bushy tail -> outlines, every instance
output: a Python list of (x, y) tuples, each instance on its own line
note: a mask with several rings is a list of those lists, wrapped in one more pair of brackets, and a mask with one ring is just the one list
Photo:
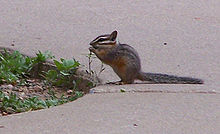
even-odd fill
[(163, 74), (157, 73), (150, 73), (140, 72), (138, 76), (138, 80), (139, 79), (143, 81), (149, 81), (154, 83), (169, 84), (202, 84), (204, 83), (203, 80), (195, 78), (185, 77), (180, 77), (172, 75)]

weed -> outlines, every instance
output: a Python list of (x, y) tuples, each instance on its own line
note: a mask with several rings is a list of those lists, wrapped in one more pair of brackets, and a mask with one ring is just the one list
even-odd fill
[[(3, 83), (12, 84), (27, 85), (26, 78), (30, 77), (30, 72), (34, 65), (45, 62), (46, 60), (54, 58), (48, 50), (44, 54), (39, 50), (35, 57), (32, 58), (27, 56), (22, 55), (20, 52), (16, 51), (10, 53), (5, 50), (4, 49), (4, 53), (0, 53), (0, 84)], [(36, 96), (24, 99), (25, 98), (17, 97), (15, 93), (7, 94), (0, 90), (0, 113), (4, 113), (8, 114), (40, 109), (47, 108), (69, 102), (74, 100), (84, 95), (82, 92), (75, 91), (70, 95), (66, 96), (62, 95), (61, 97), (57, 97), (54, 91), (50, 90), (49, 93), (50, 97), (46, 100), (40, 99)], [(80, 64), (79, 62), (74, 59), (67, 60), (61, 58), (60, 61), (54, 60), (53, 61), (57, 69), (46, 71), (43, 76), (46, 80), (48, 84), (49, 82), (51, 85), (60, 86), (74, 85), (72, 88), (76, 89), (81, 80), (70, 80), (71, 76), (75, 74), (76, 71)], [(91, 86), (92, 86), (92, 83), (87, 83)]]
[(54, 106), (61, 105), (61, 104), (76, 100), (78, 98), (83, 96), (83, 93), (81, 92), (75, 92), (73, 95), (69, 96), (65, 96), (57, 97), (54, 92), (50, 91), (50, 98), (45, 100), (40, 99), (37, 97), (33, 97), (25, 99), (19, 98), (16, 96), (17, 95), (12, 93), (9, 95), (7, 95), (1, 91), (0, 92), (0, 113), (10, 114), (14, 113), (18, 113), (22, 112), (35, 110), (47, 108)]
[(91, 66), (94, 58), (95, 60), (96, 58), (96, 56), (92, 53), (91, 52), (85, 56), (88, 58), (88, 63), (89, 61), (88, 65), (88, 69), (87, 72), (92, 75), (96, 75), (94, 76), (99, 77), (101, 73), (105, 70), (104, 64), (102, 61), (99, 72), (97, 74), (96, 72), (92, 70)]
[(125, 89), (120, 89), (120, 92), (123, 92), (121, 93), (125, 92)]
[(89, 61), (88, 66), (88, 71), (86, 71), (90, 74), (94, 74), (95, 72), (91, 69), (91, 65), (93, 61), (93, 59), (95, 59), (96, 58), (94, 54), (91, 52), (85, 56), (88, 58), (88, 63)]
[(39, 50), (37, 54), (36, 52), (36, 56), (38, 56), (33, 58), (35, 63), (46, 62), (46, 60), (55, 58), (56, 57), (52, 55), (50, 51), (46, 51), (43, 53), (40, 51)]
[(54, 60), (54, 64), (56, 65), (57, 70), (49, 70), (48, 72), (44, 72), (44, 73), (43, 77), (51, 84), (57, 86), (69, 85), (69, 83), (75, 83), (71, 81), (70, 80), (70, 76), (74, 74), (75, 74), (76, 69), (79, 67), (80, 63), (74, 59), (75, 58), (69, 60), (63, 59), (61, 57), (60, 62), (56, 60)]
[(15, 51), (11, 54), (5, 50), (4, 49), (4, 53), (0, 53), (0, 83), (7, 83), (16, 84), (20, 80), (29, 76), (29, 73), (31, 69), (32, 69), (34, 65), (41, 62), (45, 62), (48, 58), (52, 58), (53, 56), (50, 55), (49, 52), (41, 53), (39, 50), (39, 53), (35, 54), (38, 56), (36, 57), (30, 58), (30, 57), (22, 55), (20, 52), (16, 51)]

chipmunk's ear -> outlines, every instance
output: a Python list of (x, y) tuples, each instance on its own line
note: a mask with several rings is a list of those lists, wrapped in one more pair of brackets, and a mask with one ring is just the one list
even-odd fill
[(110, 35), (110, 40), (115, 41), (117, 37), (117, 31), (113, 31)]

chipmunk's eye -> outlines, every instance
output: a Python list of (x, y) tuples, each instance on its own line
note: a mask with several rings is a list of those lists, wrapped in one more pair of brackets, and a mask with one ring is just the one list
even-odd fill
[(100, 42), (107, 40), (106, 38), (101, 38), (97, 41)]

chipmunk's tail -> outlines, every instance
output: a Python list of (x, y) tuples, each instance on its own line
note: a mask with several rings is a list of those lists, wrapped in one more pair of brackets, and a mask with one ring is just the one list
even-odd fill
[(180, 77), (172, 75), (163, 74), (157, 73), (150, 73), (140, 72), (138, 76), (138, 79), (144, 81), (149, 81), (154, 83), (163, 84), (202, 84), (204, 83), (203, 80), (195, 78), (185, 77)]

